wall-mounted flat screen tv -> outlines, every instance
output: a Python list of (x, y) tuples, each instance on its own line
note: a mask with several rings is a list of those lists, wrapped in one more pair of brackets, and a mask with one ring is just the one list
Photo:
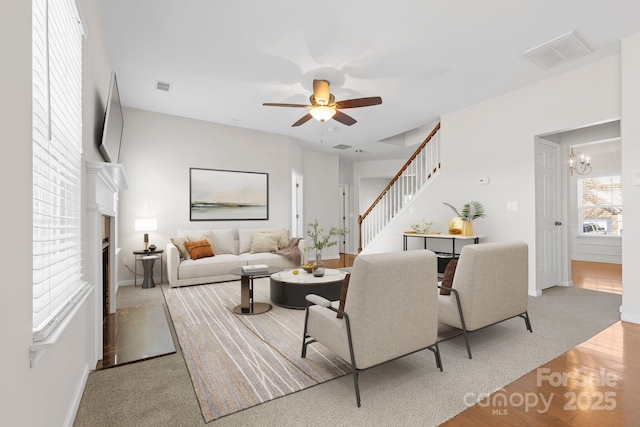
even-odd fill
[(112, 71), (110, 85), (106, 107), (102, 138), (99, 146), (99, 150), (103, 158), (107, 162), (118, 163), (124, 124), (123, 116), (118, 87), (115, 72)]

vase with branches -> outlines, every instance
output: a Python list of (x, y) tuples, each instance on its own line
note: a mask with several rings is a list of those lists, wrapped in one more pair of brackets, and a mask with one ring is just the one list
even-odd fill
[(335, 227), (331, 227), (327, 233), (320, 227), (317, 219), (308, 224), (306, 233), (312, 243), (311, 245), (307, 246), (308, 250), (314, 249), (315, 251), (316, 260), (312, 268), (313, 276), (320, 276), (324, 275), (324, 264), (322, 261), (322, 251), (326, 248), (336, 245), (338, 241), (337, 237), (343, 236), (347, 233), (346, 229)]
[(451, 204), (446, 202), (442, 203), (453, 210), (456, 216), (449, 221), (449, 234), (460, 234), (468, 236), (473, 235), (472, 221), (479, 218), (483, 218), (486, 216), (484, 207), (480, 202), (472, 201), (464, 204), (461, 211)]

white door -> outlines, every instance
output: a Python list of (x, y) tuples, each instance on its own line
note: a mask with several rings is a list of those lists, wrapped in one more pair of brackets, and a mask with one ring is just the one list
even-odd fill
[[(339, 228), (347, 229), (349, 232), (349, 202), (348, 204), (349, 196), (349, 187), (345, 185), (339, 185)], [(339, 244), (339, 253), (347, 253), (348, 249), (347, 240), (349, 233), (345, 235), (340, 237)]]
[(291, 237), (304, 237), (302, 212), (303, 198), (302, 175), (293, 169), (292, 174), (292, 204)]
[(538, 291), (561, 284), (561, 234), (562, 230), (560, 204), (560, 145), (552, 142), (539, 139), (536, 148), (536, 180), (537, 238), (536, 245), (537, 287)]

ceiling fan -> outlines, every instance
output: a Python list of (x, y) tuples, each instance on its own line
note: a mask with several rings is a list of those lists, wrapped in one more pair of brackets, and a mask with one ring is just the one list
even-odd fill
[(329, 92), (329, 81), (314, 79), (313, 84), (313, 89), (314, 93), (310, 96), (310, 101), (311, 105), (297, 104), (273, 103), (263, 103), (264, 106), (292, 107), (297, 108), (309, 108), (310, 112), (293, 124), (292, 127), (300, 126), (305, 123), (313, 117), (321, 122), (323, 122), (332, 118), (337, 121), (345, 125), (350, 126), (356, 123), (355, 119), (339, 110), (343, 109), (363, 107), (377, 105), (383, 103), (381, 97), (370, 97), (345, 100), (336, 102), (334, 95)]

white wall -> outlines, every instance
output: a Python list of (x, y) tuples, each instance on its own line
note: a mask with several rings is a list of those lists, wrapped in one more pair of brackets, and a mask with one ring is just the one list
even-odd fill
[[(0, 170), (3, 194), (11, 207), (2, 211), (5, 237), (12, 244), (3, 246), (0, 258), (4, 275), (3, 297), (0, 302), (0, 340), (2, 347), (0, 412), (3, 425), (54, 426), (71, 425), (82, 393), (88, 370), (93, 368), (89, 359), (92, 324), (90, 316), (91, 297), (85, 302), (55, 345), (47, 350), (34, 368), (29, 368), (29, 347), (32, 341), (32, 195), (31, 158), (32, 154), (31, 105), (31, 1), (15, 1), (6, 6), (0, 17), (0, 51), (4, 63), (0, 70), (0, 80), (11, 83), (4, 86), (3, 96), (4, 102), (0, 103), (0, 135), (7, 151), (11, 153), (10, 164)], [(102, 43), (102, 29), (95, 1), (81, 0), (81, 5), (90, 36), (83, 44), (83, 136), (84, 158), (99, 159), (92, 133), (97, 126), (101, 126), (102, 116), (92, 101), (106, 96), (103, 77), (109, 73), (106, 52)]]
[[(179, 229), (268, 228), (279, 227), (291, 229), (291, 170), (295, 169), (304, 173), (305, 187), (312, 178), (305, 173), (302, 150), (290, 137), (124, 107), (125, 124), (121, 148), (120, 161), (124, 166), (129, 189), (120, 193), (120, 217), (119, 240), (121, 248), (120, 262), (126, 260), (129, 267), (133, 270), (133, 251), (142, 249), (143, 234), (134, 230), (134, 218), (157, 218), (158, 230), (149, 234), (150, 242), (162, 250)], [(246, 221), (190, 221), (189, 212), (190, 167), (269, 173), (269, 219)], [(120, 268), (118, 281), (122, 284), (133, 284), (133, 274), (126, 268)], [(325, 173), (330, 176), (335, 176), (336, 185), (332, 187), (332, 195), (336, 202), (337, 172), (330, 168)], [(156, 262), (154, 276), (160, 280), (160, 264)]]
[[(640, 217), (640, 186), (633, 183), (634, 171), (640, 170), (640, 123), (638, 119), (640, 115), (640, 62), (640, 33), (622, 40), (622, 114), (621, 125), (622, 147), (622, 171), (624, 206), (624, 214), (626, 218), (636, 219)], [(622, 319), (640, 324), (640, 263), (638, 263), (638, 253), (640, 253), (640, 223), (636, 220), (631, 220), (624, 224), (624, 230), (622, 239), (623, 249), (622, 258), (623, 294)]]
[[(321, 228), (327, 233), (331, 227), (339, 227), (339, 201), (338, 197), (339, 177), (339, 160), (336, 154), (313, 152), (305, 150), (304, 155), (304, 205), (303, 209), (305, 232), (309, 223), (315, 219), (317, 219)], [(335, 245), (323, 250), (323, 260), (339, 259), (339, 246)], [(315, 258), (315, 250), (310, 250), (306, 257), (311, 260)]]
[[(574, 71), (566, 73), (446, 115), (442, 117), (441, 140), (441, 169), (439, 177), (412, 203), (413, 213), (408, 209), (402, 212), (386, 234), (367, 249), (368, 252), (385, 252), (402, 249), (402, 234), (409, 224), (420, 219), (438, 221), (432, 230), (446, 232), (447, 221), (452, 215), (451, 210), (440, 202), (447, 201), (458, 207), (471, 200), (481, 201), (486, 208), (487, 218), (474, 221), (475, 234), (487, 235), (485, 241), (521, 240), (529, 244), (530, 294), (536, 294), (535, 268), (536, 264), (534, 140), (537, 136), (616, 119), (620, 116), (620, 56), (615, 56)], [(518, 202), (518, 211), (507, 211), (507, 202)], [(489, 185), (479, 185), (479, 178), (490, 177)]]

